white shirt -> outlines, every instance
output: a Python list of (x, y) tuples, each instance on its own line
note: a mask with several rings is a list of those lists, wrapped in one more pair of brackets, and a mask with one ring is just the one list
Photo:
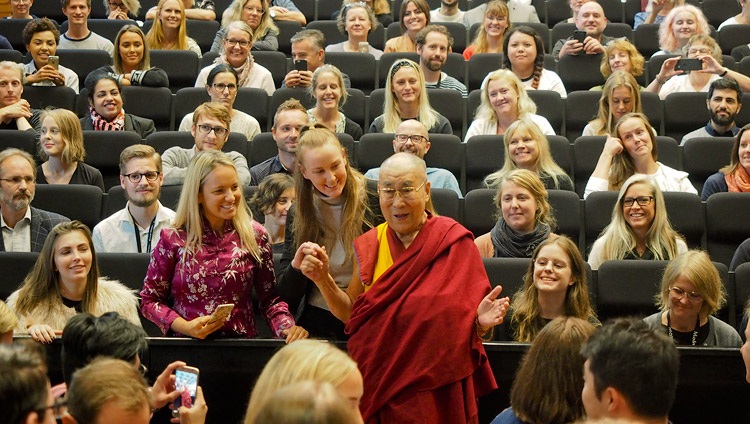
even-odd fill
[[(65, 78), (65, 86), (73, 89), (79, 95), (79, 79), (77, 74), (73, 71), (61, 65), (58, 65), (58, 72)], [(31, 75), (37, 72), (37, 69), (33, 60), (31, 62), (23, 65), (24, 75)], [(34, 86), (56, 86), (51, 80), (45, 80), (32, 84)]]
[[(657, 162), (658, 167), (656, 173), (648, 175), (659, 187), (663, 191), (684, 192), (698, 195), (697, 190), (688, 179), (689, 174), (685, 172), (674, 169)], [(587, 183), (584, 193), (584, 199), (591, 193), (597, 191), (609, 191), (609, 180), (592, 176)]]
[[(566, 89), (561, 79), (557, 73), (543, 68), (540, 78), (537, 90), (546, 90), (558, 92), (564, 100), (567, 96)], [(532, 90), (533, 78), (523, 81), (523, 85), (529, 90)]]
[(452, 15), (453, 16), (444, 15), (440, 12), (440, 8), (430, 11), (430, 21), (434, 23), (445, 22), (454, 22), (463, 23), (464, 11), (458, 10), (456, 14)]
[[(259, 88), (264, 89), (270, 97), (275, 92), (275, 86), (271, 72), (266, 68), (254, 61), (249, 77), (242, 87)], [(208, 75), (210, 72), (217, 64), (213, 64), (206, 67), (201, 70), (196, 80), (195, 87), (205, 87), (206, 85)]]
[[(475, 119), (468, 128), (467, 133), (463, 141), (466, 142), (473, 136), (478, 135), (495, 135), (497, 132), (497, 123), (488, 121), (483, 119)], [(528, 114), (527, 117), (537, 124), (544, 135), (555, 135), (554, 129), (545, 117), (535, 114)]]
[(24, 217), (18, 222), (16, 224), (14, 228), (10, 228), (6, 223), (0, 213), (0, 225), (2, 229), (3, 240), (6, 252), (31, 252), (31, 236), (30, 232), (31, 214), (31, 208), (27, 207)]
[[(253, 117), (239, 110), (235, 110), (230, 125), (230, 131), (242, 134), (248, 141), (252, 141), (253, 138), (261, 132), (260, 126), (257, 120)], [(193, 123), (193, 114), (192, 112), (184, 116), (179, 127), (179, 131), (190, 131)]]
[[(97, 252), (138, 253), (134, 228), (134, 222), (128, 209), (129, 201), (125, 208), (115, 213), (97, 224), (94, 229), (92, 235), (94, 246)], [(159, 206), (155, 218), (154, 227), (151, 233), (151, 250), (155, 247), (160, 238), (161, 229), (169, 227), (176, 213), (158, 202)], [(143, 229), (138, 226), (139, 236), (141, 245), (140, 252), (148, 253), (149, 228)]]
[(661, 100), (664, 100), (669, 94), (679, 92), (703, 92), (707, 93), (712, 82), (720, 78), (717, 74), (711, 74), (711, 76), (704, 86), (698, 90), (695, 89), (689, 79), (689, 75), (685, 74), (674, 76), (667, 81), (662, 87), (658, 93)]

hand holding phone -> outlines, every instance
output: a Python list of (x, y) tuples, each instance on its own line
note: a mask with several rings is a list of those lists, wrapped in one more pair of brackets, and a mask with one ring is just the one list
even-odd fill
[(693, 58), (681, 58), (676, 64), (674, 69), (677, 71), (683, 71), (685, 72), (702, 70), (703, 66), (703, 62), (699, 59)]
[(233, 304), (220, 304), (216, 309), (212, 315), (210, 319), (205, 325), (213, 325), (214, 323), (226, 321), (229, 317), (235, 305)]
[(53, 68), (57, 70), (59, 65), (59, 56), (52, 55), (54, 56), (48, 56), (48, 65), (52, 66)]
[(175, 389), (181, 392), (181, 395), (173, 403), (172, 413), (175, 417), (179, 416), (179, 407), (184, 406), (187, 408), (191, 408), (195, 401), (198, 385), (199, 369), (194, 367), (186, 366), (175, 369)]
[(573, 39), (574, 39), (580, 43), (584, 45), (584, 41), (587, 35), (586, 31), (580, 30), (575, 30), (573, 33)]
[(295, 60), (294, 63), (294, 69), (298, 71), (307, 71), (308, 69), (308, 65), (307, 60), (303, 59), (299, 59), (301, 60)]

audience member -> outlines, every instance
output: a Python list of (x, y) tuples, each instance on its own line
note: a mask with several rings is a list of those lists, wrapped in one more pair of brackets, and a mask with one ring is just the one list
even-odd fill
[(91, 0), (62, 0), (62, 12), (67, 17), (68, 25), (68, 30), (62, 36), (57, 47), (60, 49), (72, 49), (103, 50), (109, 53), (110, 57), (114, 57), (114, 47), (111, 41), (93, 32), (88, 29), (88, 21), (91, 11)]
[[(151, 9), (147, 15), (147, 19), (154, 19), (153, 25), (146, 35), (146, 43), (151, 50), (188, 50), (194, 52), (198, 57), (202, 56), (201, 48), (194, 39), (187, 35), (186, 11), (189, 10), (185, 8), (183, 0), (160, 0), (157, 6)], [(150, 17), (152, 10), (156, 10), (155, 15)], [(193, 0), (186, 0), (189, 4)], [(213, 16), (213, 9), (211, 13)]]
[[(392, 142), (395, 153), (402, 152), (414, 154), (420, 158), (423, 159), (431, 147), (428, 131), (424, 125), (418, 121), (413, 119), (409, 119), (404, 121), (398, 126)], [(441, 168), (426, 167), (427, 180), (431, 183), (431, 188), (437, 188), (453, 190), (457, 194), (459, 198), (463, 197), (458, 181), (454, 175), (449, 171)], [(374, 180), (378, 180), (380, 173), (380, 167), (368, 170), (364, 177)]]
[(7, 305), (4, 301), (0, 300), (0, 345), (5, 344), (13, 344), (13, 333), (18, 323), (18, 318), (14, 312)]
[(51, 109), (42, 112), (42, 124), (39, 145), (39, 158), (44, 161), (36, 169), (37, 184), (78, 184), (97, 186), (103, 191), (105, 190), (102, 174), (99, 170), (83, 162), (86, 153), (85, 149), (81, 124), (76, 114), (66, 109)]
[(135, 17), (137, 17), (141, 7), (140, 0), (103, 0), (104, 8), (107, 19), (127, 20), (131, 20)]
[(323, 245), (330, 259), (330, 272), (339, 287), (346, 288), (356, 273), (356, 261), (354, 257), (353, 241), (374, 226), (383, 222), (374, 187), (351, 165), (344, 149), (333, 132), (325, 128), (315, 127), (304, 132), (297, 142), (296, 153), (296, 164), (298, 171), (294, 173), (297, 201), (288, 213), (284, 252), (281, 259), (281, 272), (276, 284), (281, 297), (297, 312), (299, 324), (309, 330), (313, 337), (345, 340), (344, 324), (332, 314), (322, 292), (301, 270), (301, 258), (314, 245)]
[(604, 229), (598, 239), (594, 243), (587, 261), (593, 270), (597, 270), (602, 263), (608, 260), (673, 260), (678, 254), (688, 251), (687, 246), (682, 236), (673, 229), (668, 217), (663, 195), (657, 181), (651, 177), (640, 174), (635, 174), (626, 180), (621, 187), (613, 210), (611, 223)]
[(584, 193), (584, 199), (591, 193), (597, 191), (618, 190), (630, 176), (642, 174), (652, 179), (661, 191), (677, 191), (697, 194), (697, 191), (688, 178), (688, 173), (674, 169), (658, 162), (657, 145), (655, 141), (655, 131), (644, 114), (640, 113), (629, 113), (621, 117), (615, 126), (613, 135), (608, 135), (602, 152), (595, 168), (587, 183)]
[(93, 230), (93, 243), (96, 251), (100, 253), (107, 252), (150, 253), (159, 240), (162, 229), (170, 226), (175, 212), (159, 203), (159, 199), (164, 178), (161, 156), (150, 146), (139, 144), (126, 147), (120, 154), (119, 164), (120, 172), (120, 184), (127, 202), (126, 207), (99, 222)]
[(0, 214), (2, 218), (2, 236), (4, 243), (0, 243), (0, 251), (17, 252), (41, 252), (50, 231), (59, 223), (69, 220), (64, 216), (29, 206), (34, 197), (36, 185), (36, 163), (33, 157), (27, 152), (14, 148), (7, 148), (0, 152)]
[(283, 253), (285, 238), (287, 214), (292, 205), (296, 200), (293, 176), (285, 173), (275, 173), (268, 176), (260, 182), (257, 190), (248, 202), (252, 209), (259, 212), (264, 216), (264, 220), (263, 224), (269, 236), (270, 242), (273, 248), (273, 254), (279, 254)]
[[(635, 78), (643, 75), (645, 60), (635, 45), (625, 38), (619, 38), (612, 41), (605, 46), (600, 66), (601, 75), (607, 78), (617, 70), (621, 70), (630, 74)], [(594, 91), (603, 89), (603, 86), (595, 86), (590, 89)], [(639, 86), (639, 90), (645, 89)]]
[(19, 315), (19, 322), (16, 331), (29, 333), (34, 340), (50, 344), (62, 330), (69, 319), (79, 312), (87, 312), (97, 315), (112, 311), (120, 313), (123, 317), (140, 326), (140, 321), (137, 310), (138, 301), (133, 292), (117, 281), (100, 277), (96, 254), (92, 247), (91, 235), (88, 227), (77, 220), (58, 224), (54, 227), (46, 241), (34, 266), (27, 276), (19, 289), (9, 296), (7, 305)]
[(729, 268), (730, 271), (735, 271), (738, 266), (746, 262), (750, 262), (750, 239), (747, 239), (739, 245), (734, 254)]
[[(379, 24), (385, 28), (387, 28), (390, 24), (394, 22), (390, 6), (390, 1), (386, 0), (365, 0), (364, 2), (374, 13)], [(331, 20), (337, 20), (340, 13), (340, 9), (337, 9), (332, 15)], [(344, 0), (342, 4), (354, 3), (360, 0)]]
[(25, 84), (36, 86), (66, 86), (72, 89), (78, 94), (79, 90), (79, 79), (77, 74), (70, 69), (58, 64), (52, 65), (48, 63), (49, 57), (56, 55), (58, 44), (60, 40), (60, 33), (56, 24), (46, 18), (32, 20), (25, 26), (22, 35), (24, 44), (32, 59), (33, 60), (23, 66)]
[(491, 424), (513, 424), (525, 422), (534, 423), (568, 423), (577, 422), (584, 417), (585, 413), (581, 397), (583, 385), (583, 374), (579, 371), (583, 368), (584, 360), (580, 351), (595, 328), (583, 319), (566, 316), (553, 319), (539, 332), (521, 361), (512, 385), (510, 395), (511, 407), (507, 408), (493, 420)]
[[(238, 93), (239, 85), (239, 77), (235, 69), (228, 64), (221, 63), (211, 68), (207, 75), (205, 87), (211, 102), (220, 103), (227, 107), (230, 112), (231, 118), (231, 123), (229, 127), (230, 132), (234, 132), (242, 134), (248, 141), (252, 141), (254, 137), (261, 133), (260, 125), (256, 118), (240, 110), (233, 108)], [(179, 127), (179, 131), (190, 131), (193, 120), (193, 111), (183, 117)]]
[(740, 129), (736, 124), (735, 120), (741, 109), (742, 103), (742, 90), (737, 82), (730, 78), (720, 78), (715, 80), (710, 84), (706, 101), (706, 105), (710, 115), (710, 121), (703, 127), (684, 135), (680, 144), (684, 145), (688, 139), (699, 137), (732, 137), (736, 136)]
[(497, 182), (497, 192), (494, 198), (495, 204), (499, 211), (498, 221), (490, 232), (476, 238), (475, 243), (482, 258), (501, 257), (530, 258), (537, 247), (545, 240), (553, 236), (556, 225), (553, 209), (549, 203), (547, 191), (536, 173), (525, 169), (516, 169), (504, 174)]
[(269, 16), (276, 21), (293, 21), (298, 23), (302, 26), (305, 26), (307, 22), (304, 15), (295, 4), (292, 0), (269, 0), (270, 6)]
[(670, 11), (675, 7), (679, 7), (685, 5), (685, 0), (652, 0), (650, 3), (651, 7), (651, 11), (644, 11), (636, 13), (634, 17), (634, 22), (633, 29), (637, 28), (640, 24), (661, 24)]
[(578, 14), (575, 19), (576, 29), (587, 32), (583, 42), (579, 42), (572, 35), (566, 39), (558, 40), (554, 46), (552, 52), (553, 57), (558, 60), (564, 55), (569, 55), (576, 56), (581, 54), (592, 55), (603, 54), (605, 51), (604, 46), (613, 40), (613, 38), (603, 34), (607, 21), (602, 6), (595, 1), (589, 1), (581, 5)]
[[(744, 334), (745, 340), (740, 350), (745, 365), (746, 371), (746, 381), (750, 384), (750, 323), (745, 325)], [(745, 308), (745, 317), (750, 317), (750, 303)], [(743, 322), (749, 322), (746, 318)]]
[(710, 35), (710, 30), (705, 16), (699, 8), (691, 4), (686, 4), (673, 8), (662, 21), (659, 27), (659, 45), (661, 50), (657, 51), (653, 56), (668, 54), (673, 54), (682, 55), (684, 48), (690, 39), (695, 35)]
[(345, 90), (343, 75), (339, 69), (332, 65), (325, 64), (315, 70), (312, 77), (312, 83), (307, 89), (310, 96), (316, 100), (315, 105), (307, 111), (308, 119), (311, 124), (319, 123), (336, 133), (345, 133), (349, 135), (355, 140), (359, 140), (363, 133), (359, 124), (346, 117), (341, 109), (347, 100), (349, 93)]
[(7, 38), (7, 37), (0, 35), (0, 50), (14, 50), (13, 46)]
[(555, 135), (554, 130), (548, 120), (542, 116), (536, 114), (536, 105), (528, 95), (523, 83), (511, 70), (501, 69), (492, 72), (486, 77), (481, 86), (481, 103), (476, 112), (475, 117), (467, 131), (464, 142), (469, 140), (475, 135), (503, 135), (511, 124), (521, 118), (526, 117), (535, 123), (544, 135)]
[(639, 319), (629, 319), (621, 318), (608, 323), (594, 332), (581, 352), (585, 360), (583, 371), (584, 385), (582, 391), (582, 400), (588, 419), (612, 418), (645, 423), (668, 423), (668, 415), (675, 397), (679, 368), (679, 355), (674, 343), (665, 336), (654, 331)]
[(480, 24), (473, 41), (463, 52), (463, 56), (465, 60), (469, 60), (475, 53), (503, 53), (504, 43), (505, 38), (512, 25), (509, 19), (509, 10), (507, 4), (501, 0), (493, 0), (488, 2), (484, 12), (484, 16), (483, 23)]
[(439, 25), (428, 25), (419, 32), (416, 37), (416, 45), (417, 53), (420, 57), (419, 64), (425, 76), (425, 88), (451, 89), (459, 91), (465, 98), (468, 94), (466, 86), (455, 78), (446, 74), (442, 70), (446, 63), (448, 54), (452, 52), (453, 38), (445, 26)]
[(576, 23), (576, 19), (578, 18), (580, 9), (583, 4), (592, 0), (569, 0), (569, 6), (572, 13), (572, 17), (560, 22), (571, 23)]
[(643, 113), (642, 104), (639, 85), (633, 76), (628, 72), (624, 70), (615, 70), (607, 79), (603, 86), (596, 117), (585, 126), (582, 132), (582, 136), (603, 136), (615, 134), (615, 127), (622, 117), (630, 113)]
[(418, 32), (431, 23), (429, 6), (425, 0), (406, 0), (401, 3), (399, 18), (402, 35), (388, 39), (385, 45), (384, 52), (416, 52), (416, 44), (415, 40)]
[[(196, 108), (192, 117), (192, 125), (190, 131), (194, 139), (195, 144), (192, 148), (188, 149), (177, 146), (167, 149), (162, 157), (164, 169), (164, 185), (181, 185), (186, 178), (189, 165), (194, 157), (201, 152), (211, 150), (221, 151), (227, 141), (232, 118), (229, 109), (221, 103), (206, 102)], [(230, 151), (226, 154), (233, 161), (241, 186), (247, 186), (251, 185), (251, 178), (246, 158), (242, 154), (235, 151)]]
[(271, 132), (278, 149), (278, 154), (254, 166), (250, 170), (252, 181), (258, 183), (263, 180), (269, 175), (275, 173), (283, 173), (292, 174), (297, 170), (296, 161), (297, 142), (303, 128), (309, 124), (307, 111), (297, 99), (291, 98), (282, 103), (277, 109), (274, 116), (274, 122)]
[[(304, 88), (309, 87), (312, 83), (312, 73), (325, 63), (325, 41), (323, 33), (319, 30), (315, 29), (306, 29), (296, 33), (290, 40), (292, 53), (292, 58), (295, 63), (298, 61), (305, 61), (307, 65), (307, 70), (301, 70), (293, 69), (286, 75), (282, 84), (282, 88), (288, 87), (291, 88), (297, 87)], [(346, 89), (351, 88), (350, 78), (346, 74), (342, 74), (344, 79), (344, 85)]]
[(8, 19), (36, 19), (37, 17), (31, 14), (30, 15), (30, 10), (33, 5), (33, 0), (9, 0), (10, 8), (10, 15), (5, 18)]
[[(155, 323), (165, 335), (183, 335), (201, 339), (208, 337), (257, 337), (252, 295), (253, 287), (259, 302), (259, 307), (275, 337), (284, 338), (288, 342), (307, 337), (307, 330), (297, 326), (285, 303), (277, 296), (274, 286), (274, 267), (271, 247), (267, 233), (259, 223), (253, 221), (245, 200), (234, 161), (224, 153), (216, 151), (205, 151), (195, 156), (187, 170), (172, 228), (163, 230), (159, 241), (154, 249), (141, 293), (141, 313)], [(234, 304), (235, 308), (227, 319), (211, 319), (218, 305)]]
[(539, 178), (546, 189), (551, 190), (563, 190), (574, 191), (573, 182), (563, 169), (557, 165), (550, 151), (549, 143), (546, 137), (535, 123), (526, 116), (516, 121), (509, 126), (503, 138), (504, 152), (504, 160), (503, 167), (485, 178), (485, 184), (491, 188), (496, 187), (506, 174), (516, 169), (526, 169), (535, 173)]
[(462, 23), (465, 12), (459, 9), (458, 0), (441, 0), (439, 8), (430, 11), (430, 21), (434, 23), (447, 22), (451, 22)]
[(261, 410), (279, 390), (292, 384), (307, 381), (312, 381), (320, 383), (327, 383), (333, 386), (345, 402), (341, 402), (350, 412), (354, 414), (358, 423), (362, 422), (359, 406), (363, 395), (363, 379), (356, 363), (343, 351), (332, 344), (318, 340), (303, 340), (283, 347), (267, 362), (253, 388), (247, 409), (244, 424), (266, 423), (270, 421), (261, 420)]
[(121, 87), (116, 78), (107, 72), (95, 70), (87, 76), (84, 83), (88, 93), (88, 111), (80, 121), (83, 130), (108, 131), (130, 131), (139, 135), (141, 139), (145, 139), (148, 135), (156, 131), (153, 120), (136, 116), (125, 112), (121, 92)]
[(718, 30), (719, 32), (725, 27), (731, 25), (745, 25), (750, 24), (750, 7), (748, 4), (747, 0), (737, 0), (741, 8), (740, 13), (727, 19), (719, 25)]
[(721, 168), (717, 173), (710, 176), (704, 184), (701, 197), (704, 202), (713, 194), (723, 192), (750, 192), (750, 131), (750, 125), (746, 125), (740, 129), (735, 137), (735, 141), (733, 145), (729, 164)]
[[(524, 3), (524, 0), (510, 0), (506, 3), (509, 10), (509, 21), (523, 23), (527, 22), (534, 23), (539, 23), (540, 21), (535, 7), (530, 4)], [(484, 16), (484, 12), (487, 6), (487, 3), (483, 3), (478, 6), (465, 12), (463, 18), (463, 22), (467, 29), (471, 29), (473, 25), (483, 22)]]
[(419, 65), (408, 59), (400, 59), (393, 63), (389, 70), (386, 81), (383, 113), (374, 119), (369, 129), (369, 133), (395, 133), (399, 124), (408, 119), (415, 119), (422, 123), (432, 133), (453, 134), (453, 130), (449, 121), (430, 106), (427, 89), (425, 83), (425, 77)]
[(362, 423), (361, 415), (357, 412), (352, 411), (344, 399), (331, 384), (313, 381), (303, 381), (285, 386), (276, 391), (264, 404), (259, 406), (256, 422), (265, 423), (314, 424), (358, 424)]
[(150, 66), (150, 51), (145, 35), (137, 25), (126, 25), (121, 28), (116, 37), (115, 42), (117, 52), (114, 57), (114, 66), (108, 65), (98, 69), (109, 73), (115, 77), (122, 86), (169, 87), (169, 79), (164, 69)]
[(40, 110), (31, 108), (29, 102), (21, 97), (23, 92), (24, 71), (22, 65), (16, 63), (11, 61), (0, 61), (0, 130), (10, 129), (14, 130), (33, 131), (38, 131), (40, 126)]
[(232, 22), (237, 21), (243, 21), (251, 28), (253, 35), (251, 41), (253, 50), (262, 51), (277, 51), (279, 46), (278, 40), (279, 30), (270, 15), (269, 3), (265, 0), (233, 0), (232, 2), (223, 13), (221, 22), (222, 26), (217, 33), (210, 50), (211, 52), (220, 53), (223, 47), (223, 40), (225, 39), (228, 25)]
[(11, 424), (26, 424), (30, 423), (49, 424), (55, 424), (56, 413), (60, 411), (63, 406), (59, 403), (55, 402), (49, 390), (50, 385), (43, 350), (35, 346), (26, 344), (18, 344), (16, 345), (0, 345), (0, 402), (3, 406), (0, 410), (0, 422)]
[(743, 343), (735, 329), (714, 316), (726, 304), (726, 293), (719, 274), (707, 253), (702, 251), (690, 250), (676, 256), (667, 266), (662, 277), (660, 292), (655, 297), (656, 303), (661, 311), (643, 319), (652, 329), (666, 333), (677, 345), (729, 347), (738, 348)]
[(539, 35), (533, 28), (526, 26), (519, 26), (510, 30), (504, 40), (503, 45), (504, 54), (502, 67), (511, 71), (520, 79), (527, 90), (548, 90), (557, 92), (563, 98), (567, 98), (567, 92), (559, 75), (553, 71), (544, 68), (544, 59), (545, 53), (543, 41)]
[[(331, 52), (352, 52), (369, 53), (378, 61), (384, 52), (369, 45), (368, 40), (368, 35), (379, 25), (374, 13), (365, 2), (345, 2), (342, 6), (342, 11), (337, 19), (337, 26), (340, 32), (347, 37), (346, 41), (326, 46), (324, 51)], [(366, 45), (366, 52), (361, 46)]]
[[(215, 4), (213, 0), (177, 0), (180, 4), (181, 13), (186, 19), (190, 19), (212, 21), (216, 19), (215, 11)], [(146, 19), (158, 21), (161, 17), (162, 4), (165, 0), (160, 0), (160, 4), (149, 9), (146, 15)]]
[[(430, 184), (427, 180), (424, 161), (413, 154), (397, 153), (382, 163), (378, 188), (380, 205), (387, 222), (355, 239), (354, 250), (362, 266), (357, 263), (346, 291), (337, 286), (329, 271), (328, 249), (311, 242), (302, 245), (294, 259), (305, 275), (313, 280), (336, 317), (345, 322), (350, 339), (346, 347), (362, 371), (366, 396), (362, 398), (361, 409), (365, 422), (478, 422), (478, 408), (475, 399), (496, 387), (480, 338), (497, 324), (502, 322), (508, 307), (508, 298), (497, 299), (502, 287), (491, 290), (477, 250), (473, 246), (471, 233), (450, 218), (434, 216), (426, 210), (430, 194)], [(405, 348), (392, 340), (416, 340), (422, 341)], [(425, 303), (424, 296), (433, 300)]]

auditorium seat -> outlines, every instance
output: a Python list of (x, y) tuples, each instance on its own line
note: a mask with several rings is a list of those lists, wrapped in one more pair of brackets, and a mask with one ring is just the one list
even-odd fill
[(53, 20), (57, 22), (63, 22), (67, 20), (67, 18), (62, 11), (61, 5), (59, 2), (51, 1), (35, 1), (31, 7), (30, 13), (35, 16), (42, 17), (46, 17)]
[(728, 18), (733, 17), (741, 12), (741, 7), (736, 0), (703, 0), (701, 3), (701, 8), (709, 24), (715, 28), (717, 28)]
[(730, 137), (712, 137), (699, 137), (690, 139), (682, 146), (683, 170), (689, 174), (690, 180), (700, 194), (707, 178), (717, 172), (721, 168), (729, 164), (733, 146), (734, 138)]
[(569, 92), (565, 104), (565, 134), (572, 144), (581, 135), (584, 128), (590, 121), (596, 118), (598, 112), (599, 102), (602, 95), (602, 91), (596, 91), (581, 90), (573, 92)]
[(169, 88), (173, 94), (182, 88), (189, 87), (194, 87), (200, 68), (200, 59), (193, 51), (187, 50), (150, 50), (151, 65), (162, 69), (167, 73), (169, 80)]
[(33, 207), (60, 214), (72, 220), (78, 220), (82, 222), (90, 228), (92, 228), (99, 222), (101, 218), (103, 199), (103, 194), (99, 187), (88, 185), (62, 184), (37, 184), (34, 198), (32, 202)]
[[(481, 85), (485, 78), (489, 73), (502, 68), (503, 57), (503, 53), (476, 53), (469, 59), (467, 67), (468, 68), (466, 82), (467, 80), (467, 88), (470, 92), (481, 88)], [(470, 109), (469, 112), (473, 115), (474, 111)]]
[(618, 260), (616, 261), (606, 261), (600, 265), (597, 274), (597, 283), (598, 287), (597, 298), (599, 320), (603, 322), (608, 319), (621, 316), (632, 316), (645, 317), (659, 311), (654, 301), (654, 297), (659, 291), (663, 271), (669, 261), (643, 260)]
[(565, 106), (564, 101), (558, 92), (549, 90), (527, 90), (527, 93), (537, 107), (536, 114), (545, 117), (549, 122), (554, 130), (555, 134), (564, 135), (564, 125), (565, 121), (564, 116)]
[[(514, 298), (518, 291), (524, 287), (524, 276), (528, 271), (532, 260), (524, 258), (483, 258), (482, 260), (488, 277), (493, 288), (499, 285), (503, 287), (500, 297), (506, 297)], [(508, 311), (502, 324), (495, 327), (494, 332), (493, 340), (500, 341), (513, 341), (513, 334), (511, 327), (512, 311)]]
[(162, 87), (158, 88), (138, 86), (124, 86), (122, 89), (123, 109), (129, 113), (144, 118), (153, 120), (157, 131), (167, 131), (171, 130), (173, 125), (172, 108), (172, 93), (169, 88)]
[(78, 75), (79, 81), (79, 88), (83, 89), (85, 80), (90, 72), (101, 67), (111, 65), (112, 60), (108, 52), (101, 50), (65, 49), (58, 49), (57, 54), (60, 58), (60, 64), (70, 69)]
[(117, 280), (132, 290), (139, 292), (142, 288), (148, 266), (150, 259), (150, 253), (123, 253), (121, 252), (113, 253), (97, 252), (97, 259), (100, 275), (108, 277), (110, 279)]
[[(234, 108), (244, 112), (253, 117), (258, 121), (262, 131), (271, 130), (268, 124), (269, 116), (269, 111), (268, 107), (269, 97), (264, 89), (243, 87), (238, 89), (238, 93), (235, 99)], [(271, 118), (275, 112), (275, 110), (270, 114)], [(176, 115), (174, 120), (177, 121)]]
[(667, 96), (664, 100), (664, 119), (665, 135), (673, 138), (680, 143), (684, 135), (694, 130), (705, 126), (710, 117), (706, 105), (707, 94), (704, 92), (675, 92)]
[(86, 156), (84, 162), (98, 169), (102, 174), (104, 180), (105, 190), (120, 184), (120, 177), (119, 160), (120, 154), (125, 148), (135, 144), (139, 144), (143, 142), (137, 133), (129, 131), (83, 131), (83, 140), (86, 151)]
[(33, 156), (36, 156), (38, 143), (35, 137), (37, 135), (32, 131), (8, 130), (0, 130), (0, 140), (2, 140), (2, 150), (13, 147), (27, 152)]
[(32, 252), (8, 252), (2, 251), (0, 254), (0, 269), (2, 269), (3, 276), (0, 280), (0, 300), (6, 301), (7, 297), (19, 288), (25, 278), (32, 269), (38, 257), (38, 253)]
[(468, 191), (465, 196), (464, 203), (464, 210), (463, 223), (466, 228), (474, 234), (475, 238), (487, 233), (493, 228), (497, 221), (498, 214), (500, 213), (495, 203), (494, 198), (496, 189), (480, 188)]
[[(278, 154), (278, 148), (271, 132), (263, 132), (254, 138), (249, 151), (249, 159), (248, 161), (250, 168)], [(253, 182), (254, 184), (258, 184), (258, 182)]]
[(291, 44), (290, 40), (293, 35), (302, 30), (302, 26), (298, 22), (294, 21), (276, 21), (275, 23), (279, 30), (278, 39), (279, 43), (279, 47), (278, 51), (288, 56), (291, 55)]
[(553, 232), (570, 237), (577, 246), (581, 247), (581, 232), (583, 228), (582, 222), (583, 218), (581, 201), (575, 192), (560, 190), (548, 190), (548, 200), (552, 208), (552, 211), (557, 223), (557, 229)]
[(460, 223), (461, 221), (460, 200), (457, 193), (451, 189), (441, 188), (431, 188), (430, 196), (435, 210), (439, 215), (449, 217)]
[(375, 57), (369, 54), (356, 53), (352, 52), (326, 52), (326, 63), (337, 67), (343, 73), (349, 76), (351, 82), (351, 86), (356, 88), (368, 95), (376, 86), (377, 64)]
[[(656, 52), (660, 50), (658, 32), (660, 24), (642, 24), (634, 29), (634, 44), (645, 59), (650, 61), (651, 56)], [(654, 80), (655, 74), (648, 74), (649, 81)], [(640, 3), (638, 3), (638, 7), (640, 8)]]
[[(25, 63), (25, 58), (23, 54), (16, 50), (4, 49), (0, 49), (0, 61), (8, 61), (15, 62), (21, 64)], [(0, 20), (1, 22), (6, 20)], [(28, 85), (24, 87), (29, 87)]]
[(280, 87), (287, 73), (288, 63), (286, 55), (278, 51), (255, 51), (251, 53), (256, 62), (270, 71), (273, 77), (275, 87)]
[(23, 89), (22, 98), (27, 100), (33, 109), (61, 108), (75, 112), (76, 108), (76, 98), (77, 94), (72, 88), (65, 86), (39, 86), (25, 85)]
[[(0, 22), (0, 34), (4, 35), (7, 38), (14, 50), (18, 51), (22, 56), (26, 54), (27, 50), (22, 36), (23, 30), (30, 21), (30, 19), (2, 19)], [(25, 62), (25, 58), (21, 60)]]
[(732, 48), (750, 43), (750, 25), (745, 24), (743, 25), (728, 25), (722, 28), (718, 33), (718, 42), (724, 55), (731, 54)]
[[(750, 298), (750, 263), (743, 263), (734, 270), (734, 277), (735, 293), (733, 297), (734, 303), (735, 313), (734, 315), (736, 324), (740, 324), (743, 318), (745, 306)], [(738, 328), (740, 334), (744, 336), (744, 328)]]
[(708, 198), (705, 205), (707, 244), (707, 249), (713, 261), (720, 262), (728, 266), (737, 248), (750, 234), (750, 222), (742, 211), (750, 210), (750, 197), (745, 193), (717, 193)]

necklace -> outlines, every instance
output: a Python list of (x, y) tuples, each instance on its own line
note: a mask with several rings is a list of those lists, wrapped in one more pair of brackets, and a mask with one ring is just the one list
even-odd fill
[[(696, 322), (696, 324), (692, 333), (692, 346), (696, 346), (697, 342), (697, 340), (700, 324), (700, 316), (698, 316)], [(673, 332), (671, 325), (671, 319), (670, 314), (671, 313), (667, 312), (667, 320), (668, 334), (671, 339), (674, 339)]]

